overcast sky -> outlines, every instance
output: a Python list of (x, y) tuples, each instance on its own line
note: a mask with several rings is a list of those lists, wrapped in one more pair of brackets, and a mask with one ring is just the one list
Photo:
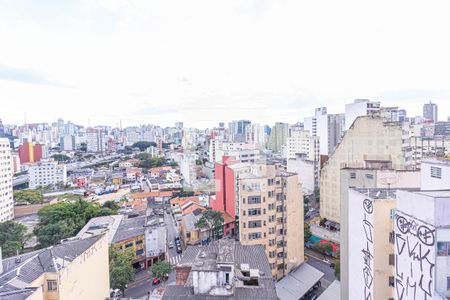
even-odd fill
[(332, 113), (343, 112), (345, 104), (356, 98), (366, 98), (382, 101), (382, 105), (397, 105), (407, 109), (409, 115), (420, 115), (423, 103), (431, 100), (439, 105), (439, 119), (445, 119), (450, 113), (450, 22), (448, 1), (322, 1), (276, 0), (272, 1), (190, 0), (76, 0), (72, 1), (36, 0), (0, 0), (0, 117), (4, 123), (23, 123), (25, 114), (28, 122), (53, 122), (59, 117), (85, 125), (109, 124), (116, 125), (121, 119), (124, 126), (148, 123), (170, 125), (177, 121), (184, 121), (187, 126), (210, 127), (221, 121), (243, 118), (262, 123), (281, 121), (296, 122), (313, 113), (314, 107), (327, 106)]

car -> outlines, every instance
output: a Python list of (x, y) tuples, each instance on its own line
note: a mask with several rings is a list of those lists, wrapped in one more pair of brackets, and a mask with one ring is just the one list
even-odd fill
[(168, 248), (171, 249), (175, 246), (174, 245), (173, 242), (169, 242), (168, 244)]
[(154, 277), (152, 281), (153, 286), (154, 285), (157, 285), (161, 283), (161, 282), (160, 278), (156, 277)]
[(181, 244), (177, 244), (176, 247), (176, 251), (178, 254), (182, 253), (182, 251)]
[(336, 263), (332, 262), (329, 264), (330, 268), (335, 268), (335, 264)]

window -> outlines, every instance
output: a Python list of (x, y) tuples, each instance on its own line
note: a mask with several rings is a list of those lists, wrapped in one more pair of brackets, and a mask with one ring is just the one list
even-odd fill
[(139, 245), (143, 243), (143, 240), (138, 240), (137, 242), (136, 240), (136, 245)]
[(396, 209), (394, 208), (392, 209), (390, 209), (390, 217), (391, 219), (395, 219), (396, 213)]
[(447, 290), (450, 290), (450, 277), (447, 277)]
[(269, 191), (268, 193), (268, 197), (272, 198), (272, 196), (273, 198), (275, 194), (274, 191)]
[(393, 231), (392, 230), (389, 234), (389, 241), (391, 244), (395, 244), (395, 232)]
[(136, 251), (136, 256), (142, 255), (144, 252), (144, 250), (142, 249), (140, 249)]
[(256, 228), (261, 227), (261, 221), (259, 220), (255, 221), (249, 221), (248, 224), (248, 228)]
[(350, 178), (352, 179), (356, 179), (356, 173), (352, 172), (350, 174)]
[(395, 264), (395, 258), (394, 254), (389, 254), (389, 265), (394, 266)]
[(450, 249), (448, 249), (448, 246), (450, 246), (450, 242), (438, 242), (437, 245), (437, 255), (440, 256), (445, 256), (449, 255)]
[(390, 287), (394, 287), (394, 278), (395, 277), (391, 276), (389, 278), (389, 283), (388, 283)]
[(47, 280), (47, 290), (50, 291), (57, 291), (57, 284), (56, 280)]
[(248, 204), (260, 204), (261, 202), (261, 197), (259, 196), (249, 196), (248, 199)]
[(230, 274), (229, 273), (225, 273), (225, 283), (228, 284), (230, 283)]
[(366, 178), (369, 179), (373, 179), (374, 178), (373, 174), (365, 174)]
[(261, 234), (260, 232), (256, 233), (251, 233), (248, 235), (248, 239), (250, 240), (253, 240), (260, 239), (262, 235)]
[(257, 208), (253, 209), (249, 209), (248, 211), (248, 215), (250, 216), (261, 215), (261, 210), (260, 208)]
[(128, 243), (125, 245), (125, 249), (129, 248), (133, 246), (133, 243)]
[(268, 186), (270, 186), (274, 184), (274, 179), (272, 178), (270, 179), (268, 179)]
[(441, 179), (441, 168), (437, 167), (433, 167), (432, 165), (431, 170), (431, 177), (434, 178)]

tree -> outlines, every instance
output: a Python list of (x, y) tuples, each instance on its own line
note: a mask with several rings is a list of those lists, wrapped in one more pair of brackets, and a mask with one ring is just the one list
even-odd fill
[(22, 252), (26, 241), (28, 237), (26, 234), (27, 229), (25, 225), (12, 221), (7, 221), (0, 224), (0, 246), (2, 251), (2, 255), (6, 257), (13, 256), (17, 254), (17, 252)]
[(157, 146), (156, 143), (152, 142), (144, 141), (140, 141), (135, 143), (130, 147), (135, 148), (139, 148), (140, 151), (145, 151), (148, 147), (152, 146), (155, 147)]
[(224, 220), (223, 216), (220, 211), (215, 211), (211, 209), (208, 209), (202, 213), (202, 215), (198, 221), (195, 225), (196, 228), (203, 229), (207, 229), (209, 233), (209, 237), (210, 236), (212, 235), (213, 239), (217, 234), (219, 229), (223, 226)]
[(39, 218), (39, 222), (33, 231), (42, 247), (45, 247), (57, 244), (62, 240), (76, 235), (78, 232), (91, 218), (101, 216), (115, 214), (115, 212), (108, 208), (102, 208), (99, 204), (90, 202), (80, 199), (73, 202), (62, 202), (46, 206), (39, 210), (38, 214)]
[(324, 254), (329, 255), (333, 252), (333, 246), (328, 242), (327, 242), (320, 244), (316, 244), (314, 247), (316, 250)]
[(42, 192), (39, 190), (21, 190), (17, 191), (14, 191), (13, 195), (15, 203), (16, 202), (27, 202), (31, 204), (39, 204), (43, 203), (44, 199)]
[(309, 239), (312, 235), (310, 228), (310, 224), (305, 222), (304, 225), (304, 241), (305, 243), (308, 242)]
[(70, 160), (70, 157), (66, 155), (62, 154), (56, 154), (52, 155), (52, 158), (56, 161), (61, 162), (65, 162)]
[(172, 268), (169, 262), (165, 261), (161, 261), (157, 263), (156, 263), (152, 266), (151, 270), (154, 276), (158, 278), (162, 281), (164, 282), (167, 278), (167, 275), (171, 272)]
[(334, 267), (334, 273), (337, 279), (340, 280), (340, 260), (336, 260)]
[(133, 253), (130, 251), (117, 251), (112, 245), (109, 249), (109, 264), (110, 280), (110, 284), (111, 288), (116, 289), (120, 289), (124, 295), (126, 285), (134, 279), (134, 269), (132, 265), (133, 257)]
[(111, 200), (107, 201), (102, 205), (103, 208), (107, 208), (113, 210), (111, 211), (117, 212), (120, 208), (120, 207), (115, 201)]

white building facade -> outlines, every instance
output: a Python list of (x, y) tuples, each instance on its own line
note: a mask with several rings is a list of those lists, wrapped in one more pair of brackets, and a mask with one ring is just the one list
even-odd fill
[(39, 186), (41, 187), (46, 186), (51, 184), (55, 185), (59, 183), (66, 183), (67, 179), (67, 174), (66, 165), (60, 164), (55, 161), (42, 161), (30, 166), (28, 171), (29, 175), (29, 186), (32, 190)]
[(12, 165), (12, 160), (10, 144), (8, 139), (4, 138), (0, 138), (0, 222), (11, 220), (14, 218), (13, 188), (12, 181), (13, 176)]

